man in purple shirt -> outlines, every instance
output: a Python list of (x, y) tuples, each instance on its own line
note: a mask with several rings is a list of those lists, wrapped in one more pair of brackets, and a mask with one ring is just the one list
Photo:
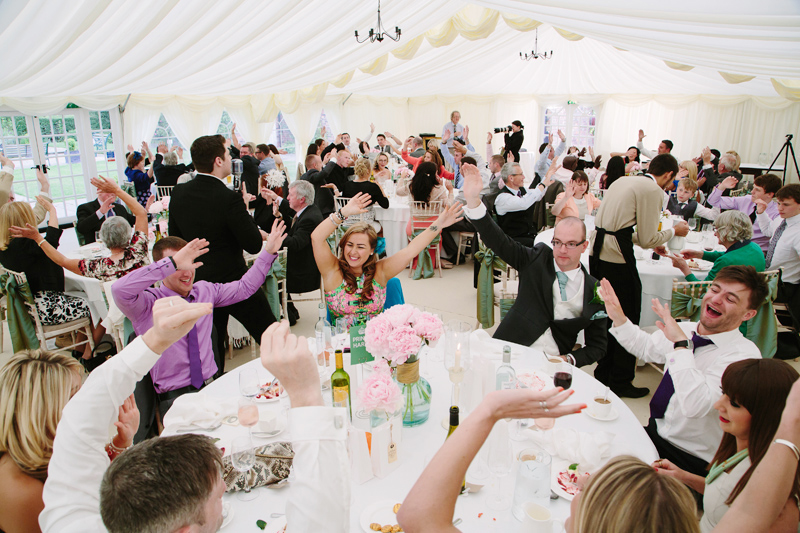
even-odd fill
[(770, 239), (762, 233), (759, 225), (755, 223), (756, 213), (756, 200), (764, 200), (767, 204), (766, 212), (772, 220), (778, 216), (778, 209), (777, 204), (773, 202), (773, 197), (782, 186), (781, 178), (774, 174), (765, 174), (755, 178), (753, 190), (750, 195), (735, 197), (723, 196), (724, 190), (737, 186), (738, 180), (733, 176), (728, 176), (721, 182), (717, 184), (707, 199), (707, 203), (714, 207), (724, 210), (734, 209), (740, 211), (749, 216), (753, 225), (753, 236), (752, 241), (758, 244), (766, 254)]
[[(154, 262), (150, 265), (132, 272), (113, 284), (112, 293), (117, 306), (132, 322), (135, 331), (139, 336), (152, 327), (152, 311), (155, 300), (178, 295), (190, 303), (199, 302), (212, 303), (214, 307), (230, 305), (249, 298), (262, 286), (284, 238), (284, 223), (276, 221), (264, 248), (253, 265), (239, 281), (227, 283), (194, 282), (196, 269), (203, 264), (194, 260), (208, 251), (206, 239), (194, 239), (189, 243), (177, 237), (168, 237), (156, 242), (152, 252)], [(210, 381), (217, 371), (211, 336), (213, 323), (212, 315), (201, 317), (190, 332), (171, 346), (153, 367), (150, 373), (158, 401), (160, 415), (164, 416), (176, 398), (184, 393), (197, 391)], [(162, 282), (159, 287), (152, 287), (158, 281)]]

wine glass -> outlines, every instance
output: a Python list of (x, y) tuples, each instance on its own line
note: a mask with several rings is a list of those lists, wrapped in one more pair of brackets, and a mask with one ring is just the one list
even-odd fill
[[(526, 430), (530, 427), (531, 419), (517, 419), (512, 422), (513, 426), (512, 425), (511, 439), (517, 441), (522, 441), (527, 437)], [(520, 389), (525, 389), (529, 388), (523, 382), (518, 380), (516, 387)]]
[(258, 395), (262, 389), (259, 377), (257, 371), (243, 367), (239, 370), (239, 389), (242, 396), (252, 398)]
[(245, 397), (239, 399), (238, 406), (238, 419), (240, 425), (249, 429), (256, 425), (259, 420), (259, 413), (258, 408), (252, 398)]
[(502, 489), (502, 479), (511, 472), (513, 464), (513, 456), (511, 443), (508, 437), (507, 425), (501, 421), (495, 427), (496, 432), (491, 441), (487, 453), (488, 457), (487, 462), (489, 470), (494, 476), (496, 483), (494, 493), (489, 496), (486, 501), (488, 507), (494, 510), (500, 511), (508, 509), (511, 503), (511, 499)]
[(234, 438), (231, 445), (231, 459), (232, 465), (239, 473), (245, 473), (245, 490), (237, 492), (237, 498), (242, 501), (251, 501), (257, 497), (256, 493), (251, 491), (248, 473), (251, 468), (255, 465), (255, 452), (252, 440), (249, 434)]
[(482, 480), (486, 478), (489, 474), (487, 466), (487, 455), (488, 445), (485, 443), (479, 450), (469, 468), (470, 477), (475, 479)]
[(688, 225), (691, 231), (693, 231), (696, 229), (697, 225), (697, 219), (693, 217), (688, 220)]
[(569, 389), (572, 385), (573, 367), (569, 362), (564, 361), (558, 364), (554, 377), (554, 383), (556, 387), (561, 387), (565, 390)]
[(335, 322), (335, 333), (337, 337), (338, 341), (338, 345), (340, 349), (343, 349), (346, 343), (348, 333), (347, 322), (346, 318), (342, 317), (338, 317)]

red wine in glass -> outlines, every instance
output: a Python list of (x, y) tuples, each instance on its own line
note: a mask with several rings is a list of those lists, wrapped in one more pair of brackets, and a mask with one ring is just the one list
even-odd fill
[(572, 374), (568, 372), (556, 372), (554, 375), (554, 383), (556, 387), (562, 387), (565, 391), (571, 387), (572, 379)]

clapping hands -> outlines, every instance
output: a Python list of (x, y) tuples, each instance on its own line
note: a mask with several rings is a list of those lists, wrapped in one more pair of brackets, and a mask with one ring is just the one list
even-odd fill
[(357, 195), (353, 196), (345, 206), (341, 210), (342, 216), (347, 217), (364, 213), (368, 210), (366, 209), (372, 202), (371, 195), (364, 193), (358, 193)]
[(277, 254), (287, 236), (285, 233), (285, 223), (281, 220), (274, 220), (269, 235), (266, 241), (266, 245), (264, 249), (267, 253), (273, 254)]

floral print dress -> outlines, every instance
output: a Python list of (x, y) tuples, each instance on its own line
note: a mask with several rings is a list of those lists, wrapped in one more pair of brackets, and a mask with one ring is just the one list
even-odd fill
[(81, 260), (78, 267), (82, 276), (98, 279), (102, 281), (110, 281), (118, 279), (130, 272), (149, 264), (148, 247), (148, 241), (147, 236), (143, 233), (138, 231), (134, 231), (129, 246), (124, 250), (122, 258), (114, 260), (110, 258), (105, 258), (90, 260)]
[(348, 329), (356, 323), (361, 315), (368, 319), (382, 313), (386, 297), (386, 289), (373, 279), (372, 281), (373, 289), (372, 299), (365, 302), (361, 301), (360, 297), (363, 290), (364, 278), (362, 274), (357, 280), (358, 287), (354, 293), (347, 292), (344, 280), (334, 291), (325, 292), (325, 299), (334, 323), (337, 318), (345, 317)]

